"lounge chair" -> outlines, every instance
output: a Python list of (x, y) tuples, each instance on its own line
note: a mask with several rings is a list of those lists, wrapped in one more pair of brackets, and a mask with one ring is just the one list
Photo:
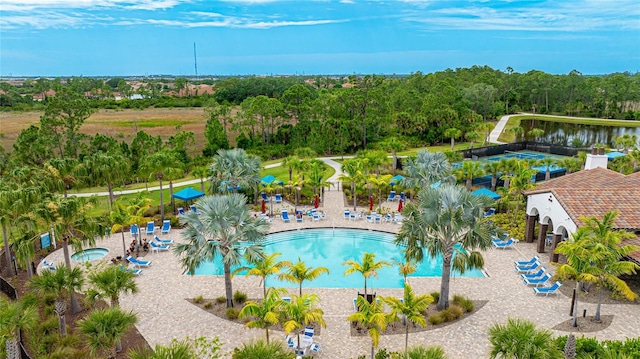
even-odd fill
[(536, 262), (530, 265), (522, 266), (515, 266), (515, 271), (519, 273), (530, 273), (538, 270), (540, 266), (540, 264), (537, 260)]
[(521, 274), (520, 275), (522, 279), (532, 279), (541, 277), (545, 274), (546, 270), (546, 268), (544, 267), (540, 267), (537, 272), (533, 273), (529, 273)]
[(156, 242), (152, 240), (153, 241), (150, 241), (151, 252), (157, 251), (155, 252), (165, 251), (166, 249), (166, 251), (170, 250), (170, 246), (168, 245), (161, 245)]
[(290, 221), (290, 217), (289, 219), (288, 213), (286, 209), (284, 209), (281, 211), (281, 215), (282, 219), (285, 223), (289, 223)]
[(43, 258), (41, 261), (43, 265), (44, 268), (47, 269), (52, 270), (56, 270), (56, 268), (53, 262), (49, 262), (45, 259)]
[(146, 235), (153, 234), (155, 230), (155, 225), (153, 221), (149, 222), (148, 221), (145, 231)]
[(130, 232), (132, 236), (137, 236), (139, 233), (139, 228), (137, 224), (132, 224), (130, 228)]
[(395, 191), (391, 191), (388, 197), (387, 201), (395, 201), (396, 199), (396, 193)]
[(185, 212), (183, 207), (179, 207), (178, 210), (178, 214), (180, 215), (184, 215), (185, 213)]
[(313, 337), (314, 335), (314, 328), (312, 327), (307, 327), (309, 326), (305, 327), (303, 335), (310, 337)]
[(516, 261), (514, 262), (515, 266), (524, 266), (531, 265), (538, 261), (539, 260), (539, 256), (535, 255), (537, 256), (532, 257), (532, 259), (528, 261)]
[(562, 284), (559, 280), (552, 285), (548, 287), (537, 287), (533, 288), (533, 290), (536, 295), (539, 294), (544, 294), (546, 297), (550, 294), (557, 294), (559, 288), (560, 288)]
[(275, 194), (275, 203), (282, 203), (282, 198), (281, 194)]
[(261, 196), (262, 200), (266, 201), (264, 202), (269, 202), (269, 199), (265, 192), (261, 192)]
[(492, 215), (495, 214), (495, 208), (491, 208), (486, 212), (484, 213), (484, 217), (487, 217)]
[(359, 309), (357, 305), (357, 298), (354, 298), (353, 301), (353, 305), (354, 313), (359, 311)]
[(503, 249), (512, 247), (516, 242), (516, 240), (512, 238), (510, 238), (510, 239), (506, 241), (501, 243), (499, 242), (492, 242), (493, 247), (497, 249)]
[(350, 210), (344, 210), (344, 218), (345, 220), (349, 220), (350, 214)]
[(197, 209), (195, 205), (191, 205), (190, 207), (191, 211), (197, 214), (198, 213)]
[(349, 220), (354, 221), (358, 220), (357, 219), (357, 213), (355, 212), (351, 212), (349, 215)]
[(136, 267), (140, 268), (141, 267), (147, 267), (151, 266), (152, 262), (153, 261), (149, 261), (138, 259), (137, 259), (131, 256), (127, 256), (126, 258), (130, 263)]
[(154, 235), (153, 238), (157, 244), (164, 245), (169, 245), (174, 243), (174, 241), (169, 239), (161, 239), (156, 235)]
[(404, 201), (403, 202), (403, 203), (406, 202), (406, 197), (405, 192), (401, 192), (400, 195), (400, 200)]
[(288, 348), (293, 349), (295, 347), (295, 343), (294, 343), (292, 338), (287, 335), (286, 338), (287, 343), (288, 347)]
[(393, 219), (392, 215), (390, 214), (386, 214), (384, 218), (383, 219), (382, 218), (383, 222), (387, 222), (391, 223)]
[(552, 275), (547, 272), (544, 276), (538, 278), (534, 278), (530, 279), (527, 278), (523, 280), (525, 284), (529, 285), (540, 286), (545, 284), (552, 276)]
[(320, 347), (320, 343), (318, 342), (313, 342), (309, 349), (312, 353), (319, 355)]
[(170, 220), (164, 220), (163, 223), (161, 230), (161, 234), (167, 234), (170, 232), (171, 228)]
[(379, 224), (381, 224), (381, 216), (382, 215), (379, 214), (375, 215), (374, 219), (374, 223)]
[(281, 297), (282, 301), (289, 303), (291, 302), (291, 298), (289, 297), (282, 297), (282, 299)]
[(313, 221), (318, 222), (319, 222), (320, 218), (320, 216), (317, 211), (312, 214)]
[(122, 265), (120, 265), (120, 268), (125, 271), (134, 274), (135, 276), (139, 276), (142, 272), (144, 270), (140, 269), (135, 269), (127, 268)]
[(374, 222), (374, 218), (370, 215), (372, 214), (367, 214), (365, 217), (366, 221), (370, 223), (373, 223)]
[(296, 222), (303, 222), (304, 215), (303, 214), (301, 211), (296, 211)]

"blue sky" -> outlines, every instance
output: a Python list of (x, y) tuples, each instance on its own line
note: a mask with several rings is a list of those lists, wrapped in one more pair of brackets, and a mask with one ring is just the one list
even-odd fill
[(623, 71), (640, 72), (640, 7), (637, 0), (475, 0), (398, 0), (394, 1), (328, 0), (281, 1), (273, 0), (0, 0), (0, 76), (61, 76), (142, 75), (164, 74), (194, 76), (193, 43), (197, 46), (198, 73), (202, 75), (337, 74), (367, 73), (388, 74), (406, 74), (418, 71), (431, 72), (452, 68), (487, 65), (504, 71), (509, 66), (519, 73), (534, 69), (563, 75), (575, 69), (585, 74), (599, 74)]

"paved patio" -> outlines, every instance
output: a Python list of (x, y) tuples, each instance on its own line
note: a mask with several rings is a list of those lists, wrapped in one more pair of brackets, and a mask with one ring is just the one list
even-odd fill
[[(531, 320), (541, 327), (551, 328), (569, 318), (570, 299), (562, 294), (548, 297), (538, 297), (533, 294), (532, 289), (524, 285), (513, 269), (513, 261), (531, 258), (535, 253), (535, 243), (517, 243), (514, 249), (490, 250), (484, 253), (487, 278), (451, 278), (451, 294), (461, 294), (475, 300), (488, 300), (487, 304), (473, 315), (456, 323), (441, 328), (409, 335), (409, 345), (442, 346), (449, 358), (486, 358), (490, 349), (487, 328), (495, 322), (504, 322), (507, 317), (518, 317)], [(205, 312), (189, 303), (186, 299), (201, 296), (212, 299), (224, 295), (224, 281), (222, 277), (185, 275), (176, 256), (171, 252), (148, 254), (145, 259), (153, 261), (152, 267), (144, 269), (143, 274), (137, 278), (139, 293), (121, 298), (121, 306), (138, 314), (138, 328), (152, 347), (157, 344), (168, 345), (173, 338), (182, 339), (186, 337), (219, 336), (226, 353), (243, 341), (265, 335), (262, 330), (248, 329)], [(353, 358), (370, 352), (370, 339), (366, 337), (351, 337), (346, 317), (353, 311), (352, 300), (360, 288), (346, 289), (309, 289), (312, 282), (305, 285), (306, 290), (319, 294), (327, 323), (318, 339), (322, 344), (321, 355), (326, 358)], [(343, 192), (333, 189), (325, 193), (324, 204), (319, 208), (328, 214), (325, 220), (314, 222), (308, 217), (301, 223), (296, 223), (293, 215), (291, 224), (276, 218), (271, 225), (271, 232), (295, 229), (322, 227), (341, 227), (374, 229), (397, 233), (400, 225), (387, 223), (373, 224), (362, 221), (348, 221), (343, 218), (343, 211), (350, 207), (345, 203)], [(622, 339), (640, 334), (640, 321), (628, 319), (640, 317), (640, 306), (628, 304), (602, 306), (603, 315), (614, 315), (613, 323), (606, 330), (584, 334), (600, 339)], [(259, 278), (235, 277), (232, 289), (246, 292), (250, 298), (261, 298), (262, 292)], [(420, 294), (439, 290), (441, 278), (409, 278), (410, 282)], [(96, 246), (110, 249), (107, 260), (123, 253), (120, 233), (98, 242)], [(380, 347), (391, 351), (403, 349), (405, 335), (386, 335), (381, 338)], [(380, 295), (402, 296), (402, 289), (374, 289)], [(589, 316), (594, 313), (596, 304), (580, 303), (579, 311), (586, 309)], [(62, 250), (58, 250), (46, 258), (56, 263), (63, 260)], [(169, 235), (160, 236), (180, 241), (180, 230), (173, 229)], [(284, 337), (284, 333), (273, 332), (272, 338)], [(125, 236), (127, 242), (132, 241), (128, 232)], [(549, 256), (541, 256), (543, 261), (547, 262)], [(387, 207), (397, 206), (397, 201)], [(289, 208), (294, 205), (285, 203)], [(560, 335), (567, 333), (555, 332)]]

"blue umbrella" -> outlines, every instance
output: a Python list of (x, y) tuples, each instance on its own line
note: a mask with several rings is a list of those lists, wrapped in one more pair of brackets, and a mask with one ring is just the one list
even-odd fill
[(481, 196), (487, 196), (494, 200), (497, 200), (501, 198), (502, 197), (498, 194), (486, 188), (481, 188), (479, 189), (472, 192), (471, 191), (472, 195)]
[(173, 197), (179, 199), (186, 201), (194, 199), (201, 197), (205, 195), (206, 194), (202, 192), (189, 187), (186, 188), (173, 194)]
[(397, 174), (399, 175), (394, 176), (391, 180), (390, 185), (392, 185), (392, 186), (400, 182), (401, 180), (405, 178), (404, 176)]

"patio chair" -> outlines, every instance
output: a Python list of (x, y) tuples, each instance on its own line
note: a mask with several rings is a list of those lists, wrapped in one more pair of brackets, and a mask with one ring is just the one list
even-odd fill
[(320, 212), (320, 219), (324, 220), (325, 218), (326, 220), (326, 213), (324, 212)]
[(185, 213), (185, 212), (183, 207), (179, 207), (178, 210), (178, 214), (180, 215), (184, 215)]
[(170, 220), (164, 220), (163, 223), (161, 230), (161, 234), (167, 234), (170, 232), (171, 228)]
[(391, 191), (388, 197), (387, 201), (395, 201), (396, 199), (396, 193), (395, 191)]
[(140, 269), (135, 269), (127, 268), (122, 265), (120, 265), (120, 268), (125, 271), (134, 274), (135, 276), (139, 276), (142, 272), (144, 270)]
[(261, 192), (261, 196), (262, 200), (266, 201), (264, 202), (269, 202), (269, 199), (266, 193), (265, 192)]
[(530, 273), (538, 270), (540, 266), (540, 263), (537, 261), (533, 263), (534, 264), (523, 266), (515, 266), (515, 271), (519, 273)]
[(516, 242), (516, 240), (512, 238), (510, 238), (510, 239), (504, 242), (492, 242), (493, 248), (500, 249), (511, 248)]
[(314, 354), (319, 355), (320, 347), (320, 343), (318, 342), (313, 342), (309, 349), (313, 355)]
[(191, 205), (190, 207), (191, 211), (197, 214), (198, 213), (197, 209), (195, 205)]
[(145, 230), (145, 234), (150, 235), (148, 234), (153, 234), (155, 230), (155, 225), (153, 221), (149, 222), (148, 222)]
[(355, 212), (351, 212), (349, 215), (349, 220), (354, 221), (358, 220), (357, 219), (357, 213)]
[(542, 277), (529, 279), (527, 278), (523, 280), (526, 285), (530, 285), (539, 286), (544, 285), (552, 276), (552, 275), (548, 273), (544, 273), (546, 274)]
[(282, 203), (282, 198), (281, 194), (277, 193), (276, 195), (275, 193), (275, 203)]
[(313, 221), (318, 222), (319, 222), (320, 218), (320, 216), (317, 211), (312, 214)]
[(403, 203), (406, 202), (406, 197), (405, 192), (401, 192), (400, 195), (400, 200), (404, 201), (403, 202)]
[(541, 277), (545, 274), (546, 270), (546, 268), (544, 267), (540, 267), (537, 272), (533, 273), (529, 273), (521, 274), (520, 275), (522, 279), (532, 279)]
[(155, 250), (155, 252), (166, 251), (164, 250), (168, 251), (170, 249), (169, 245), (161, 245), (154, 241), (150, 241), (151, 250), (152, 254)]
[(515, 266), (525, 266), (534, 264), (535, 262), (539, 260), (539, 256), (536, 255), (527, 261), (516, 261), (514, 262)]
[(132, 224), (130, 228), (131, 237), (132, 236), (137, 236), (139, 233), (139, 228), (137, 224)]
[(289, 219), (288, 213), (286, 209), (282, 209), (281, 214), (281, 215), (283, 222), (288, 223), (290, 222), (290, 217)]
[(153, 238), (157, 244), (164, 245), (169, 245), (174, 243), (174, 241), (169, 239), (161, 239), (156, 235), (154, 235)]
[(386, 214), (384, 218), (383, 217), (383, 222), (388, 222), (388, 223), (392, 222), (392, 218), (391, 214)]
[(295, 347), (295, 343), (294, 343), (292, 338), (288, 335), (286, 335), (286, 339), (288, 348), (293, 349)]
[(151, 266), (152, 262), (153, 261), (148, 261), (140, 259), (135, 258), (131, 256), (127, 256), (126, 258), (130, 263), (136, 267), (140, 268), (141, 267), (147, 267)]
[(304, 219), (303, 213), (300, 211), (296, 211), (296, 222), (303, 222), (303, 217)]
[(367, 214), (365, 217), (366, 221), (370, 223), (373, 223), (374, 221), (374, 219), (371, 214)]
[(41, 261), (43, 265), (44, 268), (47, 269), (52, 270), (56, 270), (56, 268), (53, 262), (49, 262), (45, 259), (43, 258)]
[(350, 210), (344, 210), (344, 218), (345, 220), (349, 220), (350, 214)]
[(539, 294), (545, 294), (543, 295), (547, 296), (550, 294), (557, 294), (558, 290), (562, 285), (562, 284), (559, 280), (552, 285), (548, 287), (537, 287), (533, 288), (533, 290), (536, 295)]
[(486, 212), (484, 213), (484, 217), (487, 217), (492, 215), (495, 214), (495, 208), (491, 208)]
[(379, 214), (375, 215), (374, 219), (374, 223), (379, 224), (381, 224), (381, 216), (382, 215)]
[(312, 327), (306, 326), (308, 327), (305, 327), (303, 335), (310, 337), (313, 337), (314, 335), (314, 328)]

